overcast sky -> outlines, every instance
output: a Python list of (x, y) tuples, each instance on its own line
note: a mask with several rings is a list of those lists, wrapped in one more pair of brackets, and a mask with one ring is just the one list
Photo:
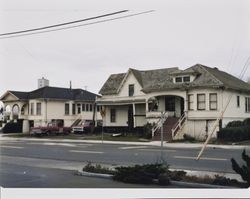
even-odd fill
[[(33, 28), (76, 20), (126, 9), (130, 11), (119, 16), (151, 10), (155, 12), (123, 19), (65, 30), (16, 38), (0, 39), (0, 95), (9, 90), (29, 91), (37, 88), (37, 79), (43, 77), (50, 79), (50, 86), (68, 87), (71, 79), (73, 88), (86, 88), (92, 92), (97, 93), (111, 73), (117, 73), (126, 72), (130, 67), (144, 70), (169, 67), (177, 67), (184, 69), (198, 63), (213, 67), (217, 67), (234, 75), (238, 76), (250, 54), (250, 1), (246, 0), (100, 0), (21, 0), (0, 0), (0, 34), (2, 33)], [(250, 76), (250, 66), (245, 75), (244, 79)]]

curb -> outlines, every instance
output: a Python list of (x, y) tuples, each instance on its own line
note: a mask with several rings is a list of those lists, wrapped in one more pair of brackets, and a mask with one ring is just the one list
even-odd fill
[(76, 171), (76, 173), (74, 174), (81, 176), (91, 177), (95, 177), (107, 179), (112, 179), (113, 177), (114, 176), (110, 174), (96, 173), (81, 171)]
[[(216, 185), (206, 184), (194, 183), (188, 182), (174, 181), (170, 180), (170, 185), (181, 186), (187, 188), (226, 188), (237, 188), (235, 187), (226, 186)], [(76, 173), (74, 174), (81, 176), (92, 177), (108, 179), (112, 179), (113, 177), (114, 176), (110, 174), (94, 173), (82, 171), (76, 171)], [(163, 185), (158, 185), (161, 186)], [(168, 186), (167, 184), (166, 186)]]

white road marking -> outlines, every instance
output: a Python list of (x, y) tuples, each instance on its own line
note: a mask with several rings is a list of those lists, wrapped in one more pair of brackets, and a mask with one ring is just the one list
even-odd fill
[(62, 143), (51, 143), (53, 142), (45, 143), (37, 143), (33, 142), (35, 143), (28, 143), (26, 144), (33, 145), (42, 145), (57, 146), (61, 146), (76, 147), (86, 147), (94, 145), (92, 144), (76, 144)]
[(147, 148), (147, 146), (129, 146), (127, 147), (119, 147), (119, 149), (124, 149), (122, 150), (129, 149), (136, 149)]
[[(151, 152), (158, 151), (162, 151), (159, 149), (138, 149), (141, 151), (153, 151)], [(163, 152), (176, 152), (176, 150), (170, 150), (166, 149), (165, 151), (163, 148)]]
[(0, 146), (0, 148), (4, 148), (17, 149), (23, 149), (25, 147), (13, 146)]
[[(209, 160), (224, 161), (228, 161), (228, 159), (220, 158), (216, 158), (202, 157), (203, 158), (199, 158), (205, 160)], [(196, 160), (197, 158), (198, 157), (194, 157), (182, 156), (174, 156), (174, 158), (181, 159), (192, 159)]]
[(73, 150), (69, 150), (70, 152), (79, 153), (85, 153), (98, 154), (102, 154), (105, 152), (95, 151), (87, 151)]

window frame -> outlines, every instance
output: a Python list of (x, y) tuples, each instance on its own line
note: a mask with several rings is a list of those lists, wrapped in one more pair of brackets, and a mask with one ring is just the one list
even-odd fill
[[(194, 110), (194, 94), (188, 94), (188, 110), (192, 110), (190, 111)], [(191, 102), (190, 99), (191, 95), (193, 99), (192, 100)], [(192, 109), (191, 107), (192, 104)]]
[(134, 84), (129, 84), (128, 87), (128, 95), (129, 97), (134, 96), (135, 87)]
[(250, 113), (250, 97), (245, 97), (245, 111), (246, 113)]
[(75, 115), (76, 113), (76, 107), (74, 103), (72, 105), (72, 115)]
[[(188, 82), (192, 81), (191, 80), (190, 76), (183, 76), (183, 81), (184, 83)], [(188, 81), (185, 81), (185, 78), (188, 78)]]
[[(218, 108), (218, 97), (217, 93), (209, 93), (209, 109), (212, 110), (217, 110)], [(211, 96), (214, 95), (216, 96), (216, 100), (211, 100)], [(212, 108), (211, 105), (213, 103), (217, 104), (216, 105), (216, 108)]]
[(110, 111), (110, 123), (116, 123), (116, 109), (115, 108), (111, 108)]
[(77, 104), (76, 108), (77, 106), (77, 114), (81, 114), (81, 104)]
[(34, 103), (32, 103), (34, 102), (30, 103), (30, 114), (33, 115), (34, 115)]
[(240, 96), (238, 94), (236, 99), (237, 101), (237, 108), (240, 108)]
[[(42, 103), (41, 102), (37, 102), (36, 105), (36, 115), (43, 115), (41, 114), (42, 112)], [(40, 107), (40, 109), (37, 108)], [(38, 105), (39, 105), (39, 106), (38, 107)]]
[[(206, 110), (206, 94), (204, 93), (201, 93), (197, 94), (197, 110)], [(204, 96), (204, 101), (199, 101), (199, 96)], [(204, 108), (199, 108), (199, 105), (202, 103), (204, 103)]]
[(70, 115), (70, 104), (69, 103), (65, 103), (64, 110), (64, 114), (66, 115)]
[[(183, 81), (183, 80), (182, 76), (178, 76), (176, 77), (175, 78), (175, 83), (182, 83)], [(177, 81), (178, 78), (180, 81)]]

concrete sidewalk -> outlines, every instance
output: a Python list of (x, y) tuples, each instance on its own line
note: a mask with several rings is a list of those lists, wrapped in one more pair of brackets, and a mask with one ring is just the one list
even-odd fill
[[(59, 139), (39, 138), (16, 138), (8, 137), (2, 134), (0, 134), (0, 140), (5, 141), (3, 140), (27, 141), (31, 141), (50, 142), (57, 142), (76, 143), (84, 143), (103, 144), (109, 144), (128, 145), (148, 146), (161, 146), (161, 142), (160, 141), (142, 142), (138, 142), (118, 141), (114, 141), (88, 140), (84, 140), (64, 139)], [(202, 148), (202, 147), (204, 143), (168, 143), (164, 141), (163, 143), (163, 147), (174, 148)], [(207, 147), (210, 148), (232, 149), (249, 149), (250, 151), (250, 146), (248, 145), (224, 145), (212, 144), (208, 144)]]

